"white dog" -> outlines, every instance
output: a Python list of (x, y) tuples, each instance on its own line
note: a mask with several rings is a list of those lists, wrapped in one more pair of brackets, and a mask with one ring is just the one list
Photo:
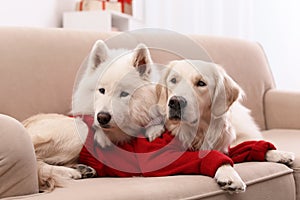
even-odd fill
[[(73, 108), (71, 112), (74, 115), (93, 115), (96, 129), (95, 138), (96, 144), (104, 148), (114, 143), (120, 143), (129, 141), (135, 133), (140, 133), (140, 128), (147, 125), (151, 119), (147, 110), (157, 102), (155, 91), (155, 87), (151, 85), (149, 80), (151, 64), (152, 62), (148, 48), (142, 44), (138, 45), (133, 51), (124, 50), (109, 50), (103, 41), (97, 41), (93, 47), (87, 61), (87, 67), (83, 76), (75, 91), (73, 98)], [(52, 191), (55, 187), (64, 185), (64, 180), (72, 178), (77, 179), (83, 177), (89, 177), (94, 175), (95, 171), (87, 166), (77, 165), (79, 153), (87, 136), (88, 128), (84, 122), (79, 118), (74, 119), (63, 115), (53, 114), (42, 114), (31, 117), (23, 122), (29, 133), (32, 139), (37, 157), (38, 165), (39, 186), (41, 191)]]
[[(229, 146), (234, 146), (245, 141), (256, 140), (263, 140), (262, 136), (257, 126), (252, 118), (248, 109), (243, 106), (239, 101), (243, 97), (243, 92), (236, 82), (231, 79), (221, 67), (213, 63), (204, 62), (199, 60), (183, 60), (179, 61), (173, 61), (168, 65), (165, 73), (161, 80), (161, 84), (157, 85), (157, 93), (160, 98), (159, 102), (162, 114), (166, 116), (166, 128), (179, 138), (186, 147), (193, 150), (210, 150), (214, 149), (227, 153)], [(238, 175), (231, 166), (226, 165), (219, 168), (215, 176), (216, 181), (222, 184), (223, 189), (237, 192), (244, 191), (246, 186)], [(284, 152), (276, 150), (269, 150), (266, 155), (266, 160), (273, 162), (281, 162), (287, 164), (291, 164), (294, 159), (294, 154), (289, 152)], [(147, 136), (152, 140), (158, 136), (161, 132), (152, 132)]]

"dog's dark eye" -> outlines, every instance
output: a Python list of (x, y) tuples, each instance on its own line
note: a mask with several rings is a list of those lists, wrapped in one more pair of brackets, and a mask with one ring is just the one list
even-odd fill
[(129, 93), (124, 91), (123, 90), (120, 94), (120, 97), (125, 97), (129, 95)]
[(105, 94), (105, 89), (104, 88), (100, 88), (99, 91), (101, 94)]
[(200, 87), (205, 87), (207, 84), (204, 82), (200, 80), (200, 81), (197, 82), (197, 86)]
[(170, 81), (175, 84), (177, 82), (176, 78), (172, 78)]

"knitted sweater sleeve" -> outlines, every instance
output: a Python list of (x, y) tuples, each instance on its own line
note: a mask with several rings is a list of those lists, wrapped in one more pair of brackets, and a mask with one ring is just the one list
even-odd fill
[[(225, 164), (234, 165), (231, 159), (225, 155), (217, 151), (213, 150), (211, 151), (206, 151), (198, 152), (200, 151), (192, 152), (188, 152), (190, 151), (185, 152), (175, 160), (166, 166), (153, 171), (145, 172), (142, 174), (145, 176), (163, 176), (181, 174), (191, 174), (204, 175), (214, 177), (216, 172), (219, 167)], [(148, 164), (152, 165), (156, 159), (165, 159), (165, 156), (169, 156), (167, 155), (173, 153), (169, 152), (166, 154), (157, 155), (157, 157), (152, 159)], [(173, 152), (176, 154), (179, 152)]]
[(261, 140), (259, 141), (247, 141), (240, 144), (232, 148), (229, 148), (229, 152), (228, 154), (231, 159), (232, 159), (234, 163), (246, 162), (253, 161), (265, 161), (265, 156), (268, 150), (276, 150), (276, 148), (272, 143)]

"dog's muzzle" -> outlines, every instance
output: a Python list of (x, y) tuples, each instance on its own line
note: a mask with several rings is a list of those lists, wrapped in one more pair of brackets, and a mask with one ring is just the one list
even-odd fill
[(180, 120), (185, 107), (187, 106), (187, 101), (184, 97), (180, 96), (172, 96), (169, 101), (168, 105), (169, 109), (169, 119)]
[(97, 121), (99, 122), (100, 126), (104, 128), (108, 128), (109, 127), (108, 123), (109, 123), (111, 119), (111, 115), (107, 112), (99, 112), (97, 115)]

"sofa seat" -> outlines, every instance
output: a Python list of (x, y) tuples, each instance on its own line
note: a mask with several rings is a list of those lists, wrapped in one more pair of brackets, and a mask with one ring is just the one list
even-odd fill
[[(263, 199), (280, 199), (291, 200), (295, 199), (295, 185), (292, 170), (284, 165), (276, 163), (260, 162), (253, 162), (249, 163), (244, 163), (236, 164), (235, 168), (247, 184), (247, 192), (244, 193), (231, 195), (221, 190), (217, 184), (212, 178), (204, 176), (188, 175), (184, 175), (161, 177), (152, 177), (114, 178), (98, 178), (78, 180), (74, 180), (69, 183), (67, 187), (55, 189), (52, 193), (48, 193), (12, 198), (10, 199), (38, 200), (65, 199), (79, 200), (86, 199), (132, 199), (191, 199), (240, 199), (244, 200)], [(274, 190), (271, 188), (281, 188), (281, 190)]]
[(297, 191), (296, 195), (296, 199), (300, 199), (300, 192), (299, 194), (300, 188), (300, 148), (299, 144), (300, 138), (300, 130), (290, 129), (273, 129), (262, 132), (265, 139), (273, 143), (280, 150), (286, 151), (290, 151), (295, 153), (295, 160), (292, 166), (291, 166), (294, 171), (294, 173), (293, 171), (296, 187), (296, 191)]

